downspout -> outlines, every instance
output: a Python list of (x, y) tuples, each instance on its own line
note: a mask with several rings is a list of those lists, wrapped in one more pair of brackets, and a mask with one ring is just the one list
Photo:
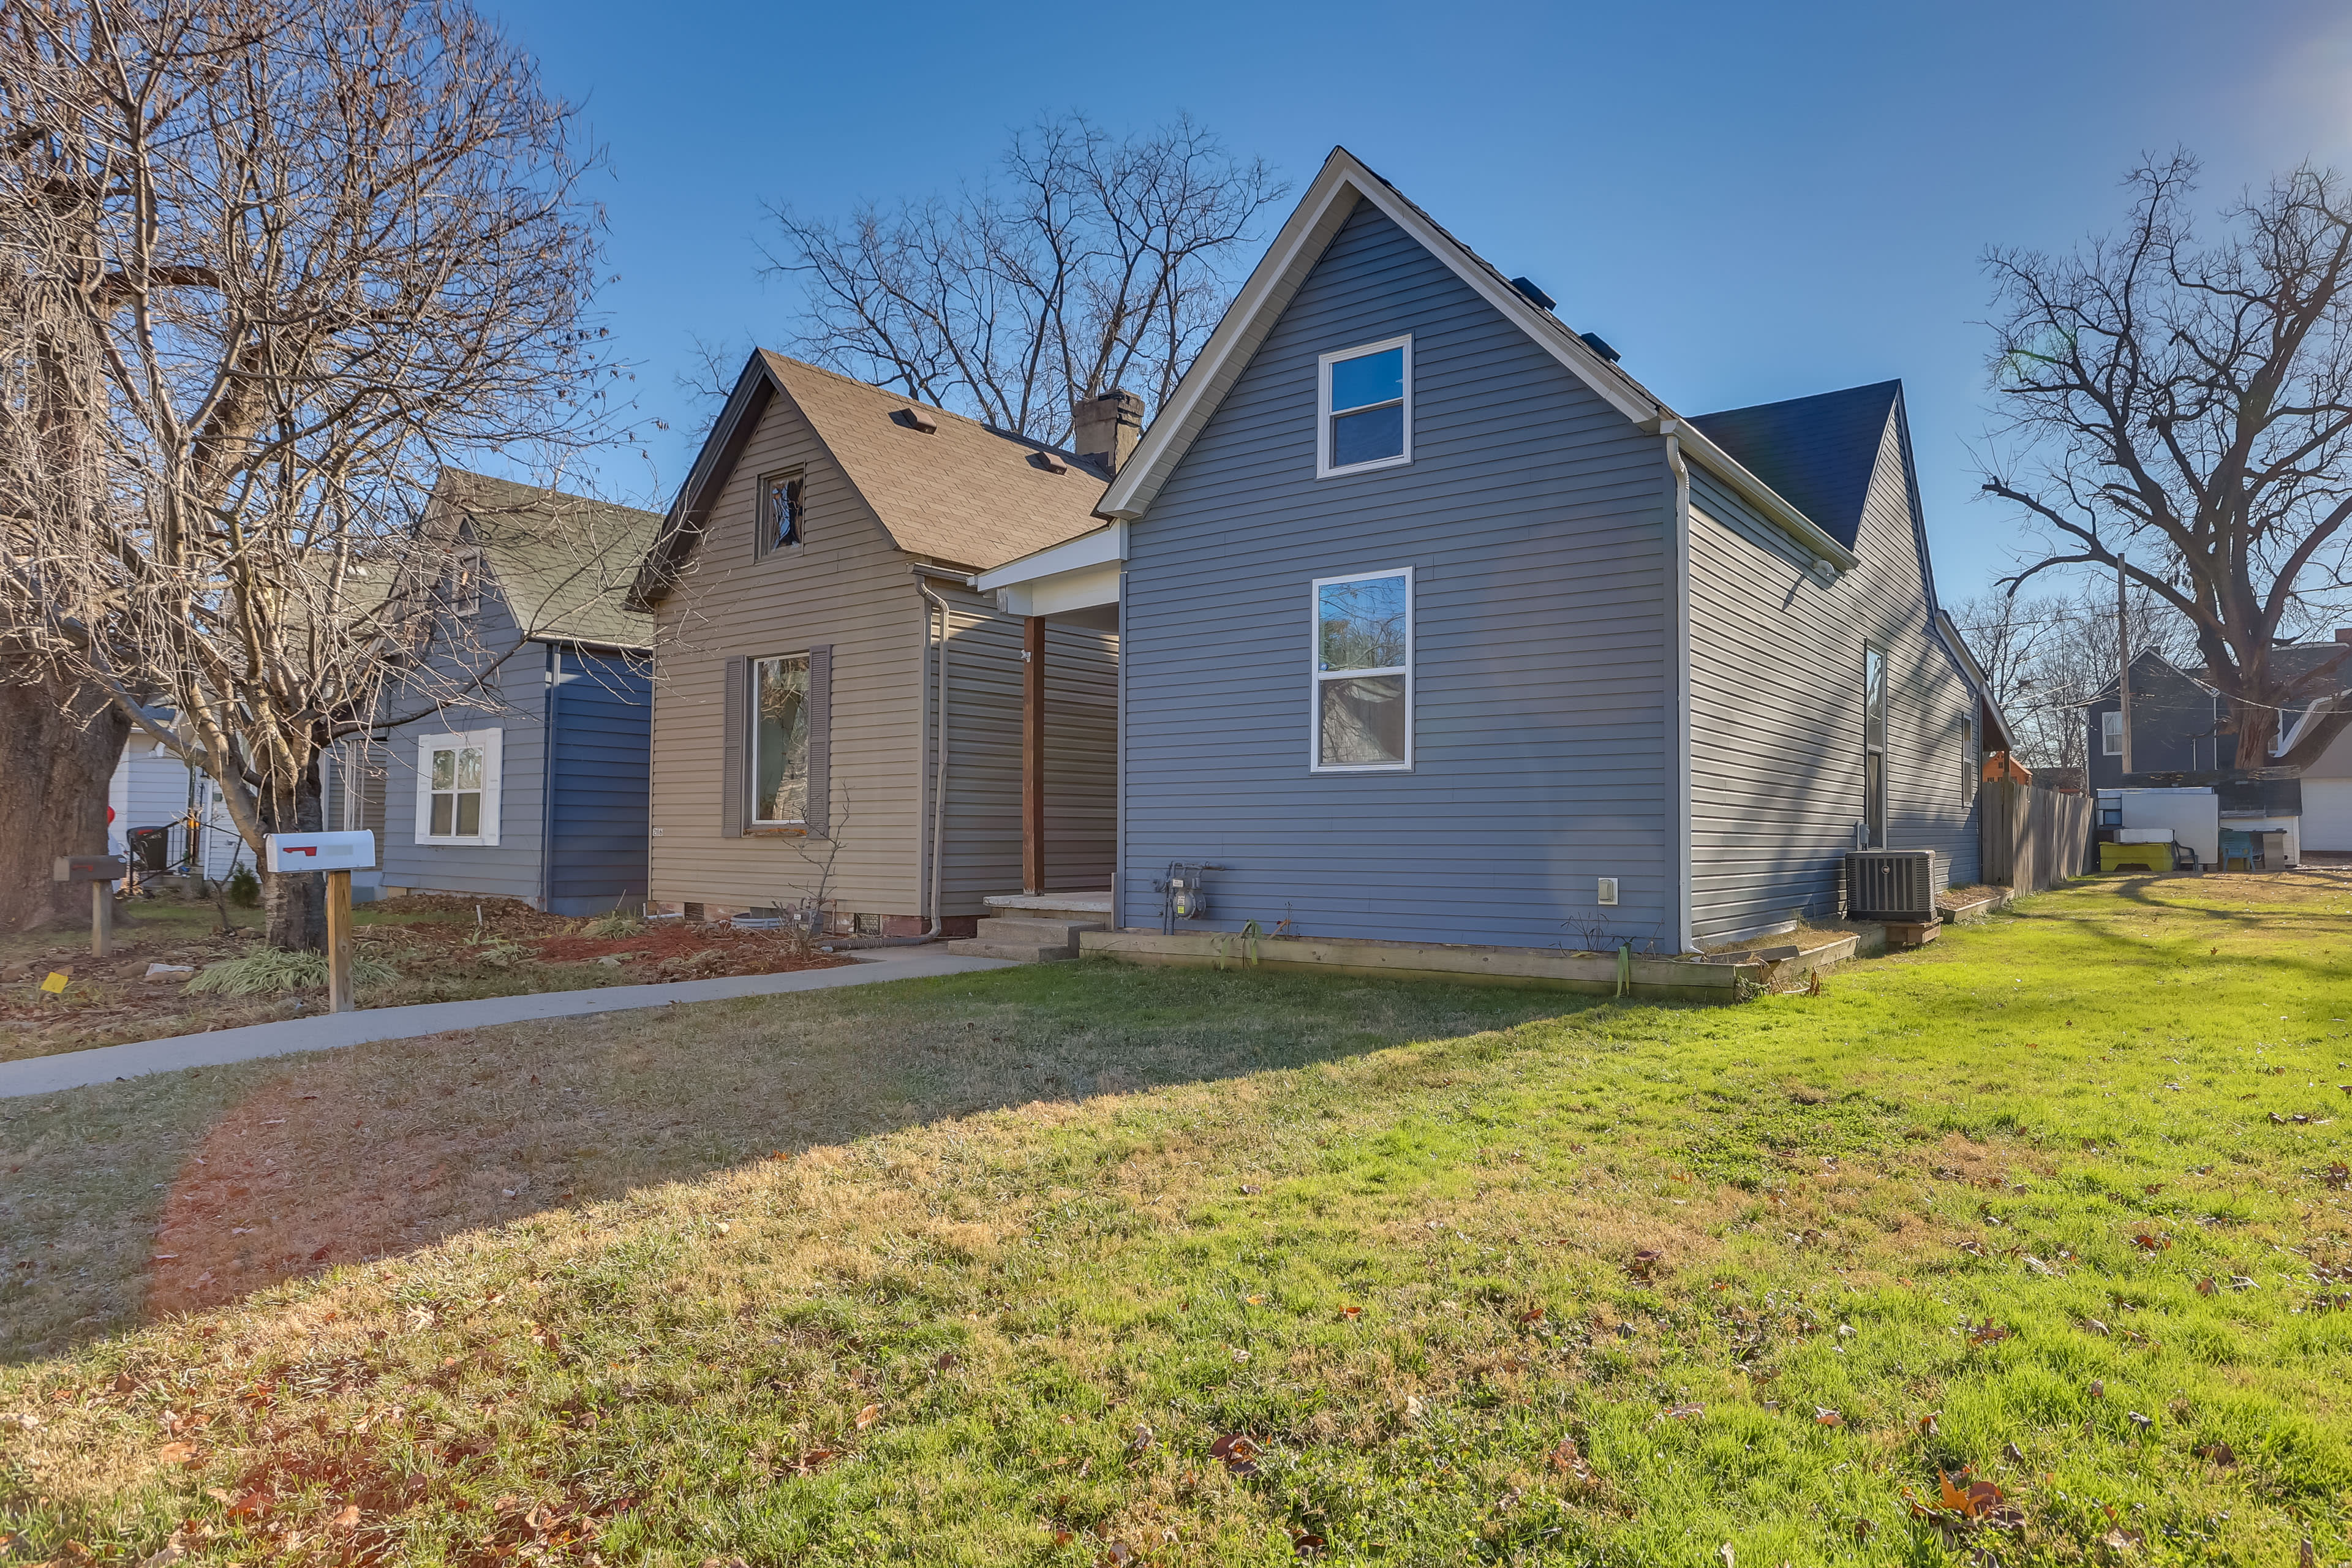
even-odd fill
[(551, 858), (553, 847), (553, 781), (558, 716), (557, 704), (561, 679), (562, 655), (557, 644), (544, 644), (547, 657), (543, 694), (541, 795), (541, 830), (539, 889), (539, 906), (543, 912), (551, 912)]
[(1691, 609), (1690, 474), (1679, 444), (1677, 421), (1662, 419), (1659, 429), (1664, 437), (1666, 460), (1674, 479), (1675, 499), (1669, 518), (1674, 562), (1674, 680), (1670, 720), (1675, 731), (1674, 849), (1676, 867), (1676, 951), (1685, 954), (1698, 950), (1694, 938), (1692, 700)]
[[(930, 839), (927, 856), (922, 829), (923, 803), (919, 797), (918, 829), (915, 838), (916, 882), (919, 900), (927, 904), (929, 924), (920, 935), (901, 937), (843, 937), (822, 942), (822, 951), (832, 952), (928, 944), (940, 939), (942, 925), (940, 867), (948, 772), (948, 638), (951, 632), (951, 610), (925, 580), (931, 575), (961, 577), (961, 575), (919, 564), (912, 568), (920, 597), (925, 601), (923, 645), (927, 658), (933, 647), (931, 610), (938, 609), (940, 632), (938, 640), (938, 724), (940, 742), (936, 767), (929, 780)], [(919, 680), (920, 716), (919, 726), (919, 771), (920, 749), (929, 742), (932, 726), (932, 705), (929, 673)]]

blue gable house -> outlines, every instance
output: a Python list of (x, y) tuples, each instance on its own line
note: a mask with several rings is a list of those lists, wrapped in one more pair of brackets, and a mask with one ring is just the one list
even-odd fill
[(1935, 849), (1944, 879), (1977, 879), (1977, 789), (1992, 713), (1934, 593), (1899, 384), (1889, 383), (1686, 419), (1623, 373), (1609, 345), (1564, 323), (1534, 284), (1506, 279), (1343, 150), (1336, 150), (1100, 506), (1103, 531), (973, 579), (1027, 613), (1115, 602), (1122, 637), (1117, 923), (1156, 925), (1171, 865), (1202, 864), (1213, 927), (1255, 921), (1310, 935), (1576, 948), (1626, 941), (1671, 953), (1836, 913), (1843, 853), (1861, 846)]
[(427, 522), (449, 540), (448, 567), (436, 589), (430, 639), (415, 657), (415, 672), (385, 699), (385, 716), (407, 719), (369, 747), (364, 761), (369, 799), (354, 798), (351, 826), (382, 821), (379, 879), (385, 892), (428, 891), (519, 899), (557, 914), (585, 915), (638, 907), (646, 898), (651, 718), (650, 617), (626, 610), (622, 597), (659, 522), (658, 515), (446, 469)]

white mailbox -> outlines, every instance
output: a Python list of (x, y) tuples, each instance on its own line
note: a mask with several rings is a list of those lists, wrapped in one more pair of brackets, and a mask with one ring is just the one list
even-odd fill
[(372, 830), (332, 832), (275, 834), (265, 837), (265, 868), (272, 872), (322, 871), (368, 869), (375, 867), (375, 842)]

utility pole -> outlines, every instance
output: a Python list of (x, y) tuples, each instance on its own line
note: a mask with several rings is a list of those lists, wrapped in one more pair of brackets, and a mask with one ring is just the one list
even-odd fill
[(2128, 628), (2125, 559), (2120, 553), (2117, 557), (2117, 623), (2119, 662), (2118, 687), (2121, 740), (2121, 773), (2127, 777), (2132, 771), (2132, 731), (2130, 710), (2130, 670), (2132, 659)]

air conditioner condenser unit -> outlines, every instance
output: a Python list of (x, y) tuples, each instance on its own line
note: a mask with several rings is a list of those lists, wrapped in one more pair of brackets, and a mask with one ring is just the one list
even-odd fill
[(1935, 850), (1870, 850), (1852, 852), (1844, 857), (1847, 918), (1853, 920), (1916, 923), (1933, 922), (1937, 918)]

